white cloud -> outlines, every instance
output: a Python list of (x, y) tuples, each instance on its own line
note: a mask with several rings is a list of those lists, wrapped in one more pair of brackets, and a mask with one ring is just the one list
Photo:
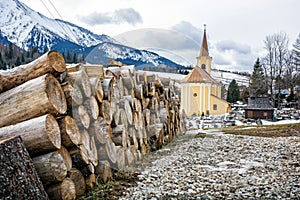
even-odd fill
[(127, 23), (133, 25), (135, 25), (142, 22), (143, 21), (141, 15), (137, 11), (132, 8), (125, 8), (127, 9), (122, 9), (116, 10), (113, 12), (100, 13), (94, 12), (88, 15), (84, 16), (79, 16), (80, 21), (92, 26), (104, 24), (118, 24)]

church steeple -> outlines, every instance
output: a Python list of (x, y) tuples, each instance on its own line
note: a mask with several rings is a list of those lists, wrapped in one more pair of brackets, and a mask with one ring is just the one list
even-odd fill
[(199, 56), (197, 58), (197, 63), (196, 65), (205, 70), (210, 74), (211, 72), (211, 65), (212, 57), (209, 56), (208, 46), (207, 42), (206, 29), (206, 24), (204, 24), (204, 32), (201, 47)]
[(208, 46), (207, 42), (206, 33), (206, 24), (204, 24), (204, 32), (203, 37), (202, 44), (200, 52), (200, 56), (199, 54), (200, 58), (202, 56), (209, 56)]

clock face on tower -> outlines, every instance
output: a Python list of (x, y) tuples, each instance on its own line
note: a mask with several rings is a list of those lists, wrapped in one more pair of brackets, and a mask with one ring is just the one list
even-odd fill
[(206, 69), (206, 65), (204, 63), (203, 65), (202, 63), (201, 68), (205, 70)]

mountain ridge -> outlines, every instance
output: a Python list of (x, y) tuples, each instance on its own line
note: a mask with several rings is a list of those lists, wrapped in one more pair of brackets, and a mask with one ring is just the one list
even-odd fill
[[(168, 59), (149, 51), (135, 49), (121, 44), (117, 41), (109, 36), (104, 34), (96, 34), (84, 28), (70, 22), (59, 19), (52, 19), (47, 17), (40, 13), (35, 11), (23, 3), (17, 0), (2, 0), (0, 3), (0, 24), (2, 36), (20, 48), (26, 50), (37, 46), (40, 53), (46, 50), (57, 50), (62, 53), (69, 51), (72, 53), (81, 54), (85, 57), (88, 57), (90, 52), (92, 52), (94, 48), (103, 46), (101, 51), (106, 54), (102, 55), (102, 60), (97, 60), (93, 59), (93, 63), (99, 63), (110, 59), (114, 59), (129, 64), (146, 64), (156, 66), (160, 64), (164, 64), (176, 67), (182, 66)], [(115, 52), (105, 49), (108, 45), (109, 44), (110, 48), (115, 50)], [(129, 54), (125, 56), (121, 49)]]

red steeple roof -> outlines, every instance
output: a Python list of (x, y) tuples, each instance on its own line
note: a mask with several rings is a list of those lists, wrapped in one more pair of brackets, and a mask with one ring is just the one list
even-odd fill
[(198, 57), (205, 56), (209, 56), (208, 46), (207, 42), (206, 31), (206, 24), (204, 27), (204, 33), (203, 37), (202, 44), (200, 52), (200, 56)]

